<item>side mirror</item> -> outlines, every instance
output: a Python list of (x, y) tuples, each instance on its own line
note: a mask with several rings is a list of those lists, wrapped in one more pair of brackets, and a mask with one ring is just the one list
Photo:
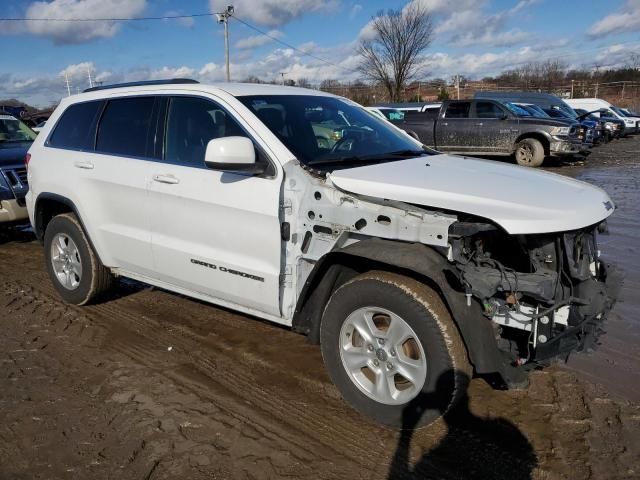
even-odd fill
[(215, 170), (246, 173), (254, 175), (258, 175), (265, 172), (265, 166), (256, 163), (255, 149), (253, 143), (249, 138), (236, 136), (211, 139), (207, 145), (205, 155), (205, 163), (208, 168)]
[(509, 117), (509, 115), (505, 113), (503, 113), (502, 116), (499, 117), (500, 120), (507, 120)]

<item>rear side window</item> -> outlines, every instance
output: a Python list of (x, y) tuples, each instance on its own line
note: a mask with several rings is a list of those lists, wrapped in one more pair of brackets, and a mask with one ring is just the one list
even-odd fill
[(455, 102), (457, 103), (452, 103), (448, 105), (445, 115), (446, 118), (469, 118), (470, 102)]
[(153, 138), (152, 127), (155, 131), (155, 124), (152, 120), (155, 97), (134, 97), (110, 100), (107, 105), (100, 121), (97, 137), (96, 148), (98, 152), (138, 157), (152, 156), (153, 144)]
[(53, 147), (83, 150), (92, 150), (94, 141), (94, 132), (95, 120), (102, 105), (101, 101), (90, 102), (74, 104), (67, 108), (63, 113), (47, 143)]

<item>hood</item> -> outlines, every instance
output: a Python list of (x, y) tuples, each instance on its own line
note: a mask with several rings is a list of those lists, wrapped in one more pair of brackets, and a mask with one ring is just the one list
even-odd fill
[(7, 166), (24, 165), (24, 158), (31, 145), (31, 142), (0, 142), (0, 167)]
[(405, 202), (438, 209), (443, 209), (471, 214), (489, 219), (499, 225), (510, 234), (532, 234), (574, 230), (598, 223), (610, 215), (614, 209), (613, 202), (603, 190), (586, 183), (555, 174), (500, 162), (468, 158), (441, 154), (437, 155), (335, 171), (327, 176), (340, 189), (361, 195)]

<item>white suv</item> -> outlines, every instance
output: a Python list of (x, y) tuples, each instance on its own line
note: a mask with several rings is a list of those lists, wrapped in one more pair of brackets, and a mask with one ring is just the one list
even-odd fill
[(347, 99), (312, 90), (266, 85), (240, 84), (203, 85), (193, 81), (173, 80), (95, 88), (63, 100), (30, 148), (28, 210), (36, 234), (45, 246), (46, 267), (57, 290), (66, 301), (79, 306), (98, 299), (118, 276), (128, 277), (288, 326), (320, 343), (327, 369), (342, 394), (356, 408), (380, 422), (398, 426), (415, 412), (415, 425), (426, 424), (448, 410), (461, 397), (468, 376), (490, 374), (511, 386), (525, 384), (527, 371), (560, 356), (592, 346), (615, 299), (615, 275), (599, 257), (595, 234), (615, 208), (606, 193), (596, 187), (560, 176), (496, 162), (437, 154)]

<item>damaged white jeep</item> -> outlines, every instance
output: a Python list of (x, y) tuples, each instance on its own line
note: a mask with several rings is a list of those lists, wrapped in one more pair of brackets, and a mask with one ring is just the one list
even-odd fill
[(32, 224), (45, 249), (46, 267), (57, 290), (66, 301), (80, 305), (99, 299), (121, 275), (289, 326), (320, 344), (328, 372), (345, 399), (360, 411), (382, 423), (401, 427), (409, 415), (419, 417), (411, 426), (429, 423), (452, 407), (462, 395), (469, 375), (481, 375), (507, 386), (523, 386), (528, 371), (573, 352), (593, 347), (616, 297), (617, 275), (600, 258), (595, 236), (615, 207), (605, 191), (561, 176), (494, 162), (437, 154), (349, 100), (316, 91), (275, 86), (239, 84), (203, 85), (185, 79), (99, 87), (63, 100), (34, 143), (27, 157), (29, 185), (27, 204)]

